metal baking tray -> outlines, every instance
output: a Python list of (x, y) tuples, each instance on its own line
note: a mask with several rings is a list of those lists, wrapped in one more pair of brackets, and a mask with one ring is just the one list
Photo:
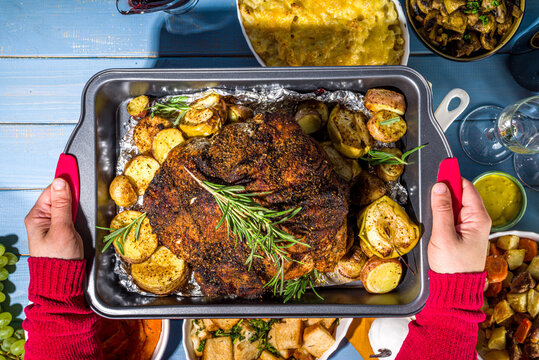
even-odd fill
[[(386, 66), (382, 67), (269, 68), (203, 69), (119, 69), (100, 72), (90, 79), (83, 90), (81, 117), (67, 145), (65, 152), (74, 155), (78, 160), (81, 181), (80, 206), (76, 227), (84, 239), (87, 259), (90, 263), (85, 293), (88, 303), (95, 312), (105, 317), (122, 318), (272, 317), (371, 317), (410, 316), (420, 311), (426, 302), (428, 295), (427, 243), (431, 233), (430, 188), (436, 182), (437, 168), (440, 161), (452, 155), (449, 145), (432, 112), (432, 93), (426, 80), (417, 72), (404, 66)], [(188, 90), (218, 87), (225, 88), (252, 88), (261, 84), (278, 84), (299, 92), (311, 92), (321, 88), (332, 90), (344, 89), (362, 92), (374, 87), (395, 88), (406, 96), (408, 132), (403, 140), (407, 149), (427, 143), (427, 147), (420, 151), (414, 164), (407, 166), (402, 181), (409, 191), (408, 212), (422, 225), (423, 235), (417, 247), (407, 257), (407, 262), (418, 271), (415, 276), (406, 270), (402, 281), (394, 292), (383, 295), (372, 295), (361, 288), (342, 286), (320, 288), (318, 292), (325, 300), (321, 301), (311, 294), (306, 294), (300, 301), (283, 304), (281, 298), (268, 295), (260, 300), (232, 299), (213, 299), (201, 297), (148, 297), (126, 291), (119, 283), (113, 271), (114, 257), (112, 250), (101, 254), (103, 243), (97, 236), (96, 225), (107, 226), (117, 210), (108, 193), (108, 187), (114, 176), (119, 149), (118, 144), (129, 116), (125, 109), (129, 98), (143, 94), (159, 97)]]

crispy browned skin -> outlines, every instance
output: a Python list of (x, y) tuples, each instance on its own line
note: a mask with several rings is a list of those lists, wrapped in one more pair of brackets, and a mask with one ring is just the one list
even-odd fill
[(216, 227), (221, 217), (221, 212), (211, 194), (199, 186), (183, 168), (189, 169), (199, 179), (221, 184), (243, 185), (248, 192), (272, 192), (267, 195), (254, 199), (270, 209), (280, 210), (301, 206), (303, 210), (283, 227), (286, 231), (303, 239), (311, 247), (297, 246), (290, 249), (291, 256), (306, 264), (288, 263), (286, 278), (296, 278), (315, 268), (322, 271), (332, 270), (346, 251), (346, 225), (345, 220), (348, 210), (348, 188), (333, 171), (325, 154), (316, 141), (304, 133), (292, 118), (283, 114), (265, 114), (255, 118), (252, 122), (231, 124), (226, 126), (212, 138), (194, 138), (174, 148), (170, 153), (146, 191), (144, 205), (153, 228), (162, 243), (188, 262), (195, 272), (195, 276), (207, 296), (232, 295), (251, 297), (260, 296), (264, 290), (263, 285), (274, 275), (276, 268), (267, 260), (256, 259), (249, 271), (245, 263), (250, 251), (246, 245), (236, 241), (233, 234), (228, 235), (227, 226)]

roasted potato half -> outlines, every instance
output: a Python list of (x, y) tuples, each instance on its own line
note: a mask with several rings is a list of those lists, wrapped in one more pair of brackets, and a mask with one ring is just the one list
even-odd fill
[(384, 89), (374, 88), (368, 90), (364, 98), (365, 106), (367, 109), (373, 112), (377, 112), (383, 110), (388, 110), (403, 116), (406, 110), (406, 103), (404, 95), (394, 91)]
[(316, 132), (323, 128), (326, 124), (328, 120), (328, 110), (327, 105), (322, 102), (315, 100), (309, 100), (303, 102), (299, 104), (295, 115), (295, 119), (306, 134), (311, 134)]
[(124, 175), (119, 175), (114, 178), (109, 187), (109, 193), (111, 197), (117, 206), (128, 207), (134, 205), (137, 201), (138, 197), (136, 192), (128, 177)]
[(219, 114), (214, 108), (193, 108), (188, 110), (178, 126), (187, 137), (207, 136), (214, 134), (221, 128), (223, 123)]
[[(138, 239), (135, 239), (136, 227), (132, 228), (123, 242), (123, 254), (116, 241), (114, 241), (114, 246), (116, 251), (125, 262), (135, 264), (141, 263), (147, 260), (154, 252), (158, 245), (157, 237), (153, 232), (148, 218), (144, 218), (140, 227)], [(138, 211), (129, 210), (121, 212), (114, 217), (110, 224), (110, 229), (120, 229), (130, 224), (143, 214)]]
[[(390, 164), (381, 164), (375, 166), (377, 176), (386, 181), (394, 181), (398, 179), (404, 170), (404, 165), (400, 164), (388, 165)], [(393, 155), (394, 155), (400, 158), (402, 157), (402, 151), (397, 148), (386, 148), (379, 150)]]
[(383, 294), (391, 291), (397, 287), (400, 281), (402, 274), (402, 266), (398, 259), (381, 259), (377, 257), (371, 257), (366, 263), (361, 272), (360, 278), (366, 290), (371, 293), (379, 294)]
[(348, 110), (340, 105), (336, 105), (329, 116), (328, 129), (329, 135), (336, 149), (345, 156), (351, 158), (358, 158), (367, 153), (372, 148), (373, 140), (367, 128), (365, 118), (362, 113)]
[(377, 200), (382, 196), (386, 195), (387, 191), (387, 187), (385, 183), (379, 178), (375, 175), (371, 174), (367, 171), (362, 171), (357, 178), (357, 183), (353, 187), (351, 193), (351, 200), (353, 204), (362, 207), (367, 205)]
[(161, 131), (154, 137), (152, 145), (152, 153), (154, 157), (159, 163), (163, 163), (167, 156), (170, 151), (176, 146), (185, 141), (180, 130), (173, 128), (169, 128)]
[(350, 280), (356, 280), (360, 278), (361, 271), (367, 260), (367, 256), (363, 252), (359, 246), (354, 245), (346, 255), (342, 258), (341, 258), (337, 264), (336, 269), (337, 272), (344, 277)]
[(340, 152), (336, 150), (331, 142), (322, 142), (321, 145), (328, 157), (336, 173), (340, 176), (345, 180), (349, 182), (354, 180), (361, 172), (361, 168), (358, 162), (354, 159), (350, 159), (342, 156)]
[(227, 105), (224, 98), (220, 95), (215, 93), (211, 93), (191, 103), (190, 106), (193, 109), (206, 109), (210, 108), (215, 110), (219, 114), (222, 124), (226, 123), (228, 112)]
[(254, 116), (254, 113), (252, 109), (248, 107), (240, 105), (234, 104), (230, 105), (228, 105), (228, 120), (233, 123), (242, 122), (246, 121)]
[(137, 156), (127, 163), (124, 169), (124, 174), (135, 188), (136, 193), (140, 196), (143, 195), (146, 189), (153, 178), (160, 165), (155, 159), (149, 156), (140, 155)]
[(161, 130), (172, 127), (172, 123), (168, 120), (157, 115), (153, 116), (148, 115), (142, 119), (138, 122), (134, 129), (133, 136), (135, 143), (141, 154), (150, 154), (152, 146), (153, 139)]
[(385, 110), (383, 110), (374, 114), (369, 120), (367, 124), (368, 130), (371, 136), (376, 140), (385, 143), (390, 143), (395, 142), (405, 135), (407, 128), (406, 122), (397, 114), (393, 112)]
[(145, 116), (146, 116), (148, 107), (149, 107), (149, 99), (146, 95), (141, 95), (130, 100), (127, 106), (127, 110), (130, 115), (136, 118), (141, 118)]
[(164, 246), (159, 246), (149, 259), (139, 264), (133, 264), (131, 267), (131, 274), (135, 283), (142, 289), (149, 292), (160, 295), (166, 295), (172, 293), (184, 284), (187, 279), (188, 268), (184, 260), (179, 258)]

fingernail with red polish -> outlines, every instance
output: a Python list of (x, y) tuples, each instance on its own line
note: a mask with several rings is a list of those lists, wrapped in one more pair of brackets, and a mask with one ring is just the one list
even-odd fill
[(447, 186), (443, 183), (437, 183), (436, 185), (435, 183), (434, 190), (433, 188), (434, 193), (438, 194), (442, 194), (447, 192)]

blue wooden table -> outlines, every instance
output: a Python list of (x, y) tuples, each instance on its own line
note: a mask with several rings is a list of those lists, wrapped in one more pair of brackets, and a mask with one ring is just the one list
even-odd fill
[[(41, 192), (51, 181), (57, 160), (79, 117), (81, 91), (87, 80), (96, 72), (109, 68), (160, 68), (171, 67), (186, 68), (259, 66), (247, 47), (237, 20), (234, 0), (201, 0), (195, 11), (186, 17), (172, 18), (163, 13), (134, 16), (122, 16), (117, 13), (114, 0), (81, 0), (61, 1), (29, 0), (0, 1), (0, 150), (0, 205), (0, 242), (22, 254), (29, 253), (23, 219)], [(435, 108), (450, 89), (460, 86), (472, 96), (469, 109), (488, 104), (503, 106), (534, 94), (519, 86), (513, 79), (506, 66), (510, 45), (494, 56), (475, 63), (455, 63), (433, 55), (411, 33), (411, 52), (409, 66), (419, 71), (432, 83)], [(21, 320), (25, 317), (22, 308), (27, 301), (26, 293), (29, 281), (27, 257), (23, 255), (7, 286), (9, 309)], [(471, 179), (485, 171), (495, 169), (514, 174), (512, 162), (508, 160), (494, 167), (481, 166), (468, 159), (461, 149), (458, 139), (459, 120), (446, 131), (455, 154), (459, 158), (463, 175)], [(528, 212), (515, 229), (533, 231), (538, 231), (539, 193), (528, 190)], [(167, 356), (171, 359), (185, 359), (181, 345), (181, 321), (174, 321)], [(539, 20), (539, 1), (529, 1), (522, 24), (516, 37)], [(332, 359), (352, 359), (360, 356), (346, 340)], [(167, 21), (177, 29), (190, 28), (192, 34), (169, 33), (166, 26)], [(212, 25), (212, 29), (205, 31), (197, 25), (206, 20)], [(188, 22), (195, 19), (194, 26)]]

